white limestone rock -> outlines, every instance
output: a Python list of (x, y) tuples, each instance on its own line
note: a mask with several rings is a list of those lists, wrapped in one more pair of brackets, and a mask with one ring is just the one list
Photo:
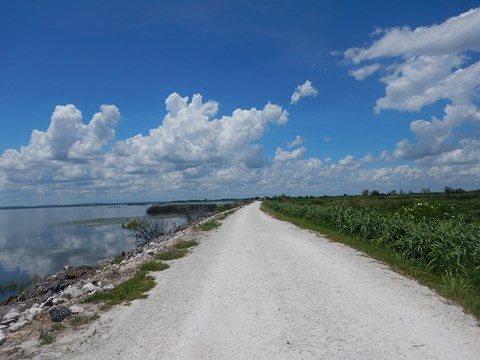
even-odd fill
[(112, 284), (108, 284), (106, 285), (101, 289), (104, 291), (113, 291), (115, 288), (116, 287)]
[(82, 288), (83, 293), (91, 293), (98, 289), (97, 288), (97, 287), (91, 283), (86, 283)]
[(10, 331), (13, 332), (18, 330), (24, 326), (28, 324), (29, 323), (25, 320), (20, 321), (15, 323), (12, 323), (9, 328)]
[(32, 316), (34, 316), (41, 312), (42, 312), (42, 310), (38, 304), (34, 304), (31, 308), (27, 310)]
[(3, 316), (3, 320), (6, 321), (16, 319), (20, 316), (20, 312), (17, 309), (13, 308), (7, 313), (7, 314)]
[(84, 310), (81, 306), (75, 305), (74, 305), (69, 308), (69, 310), (70, 310), (72, 314), (80, 314), (84, 312)]
[(54, 298), (52, 301), (53, 305), (57, 305), (62, 304), (66, 301), (66, 298)]
[(64, 290), (61, 296), (63, 298), (71, 299), (73, 298), (77, 298), (83, 295), (83, 291), (78, 288), (70, 285)]

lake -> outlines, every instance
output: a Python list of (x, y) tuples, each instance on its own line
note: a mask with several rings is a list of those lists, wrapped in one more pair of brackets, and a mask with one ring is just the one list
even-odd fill
[[(149, 205), (137, 206), (111, 205), (113, 206), (93, 206), (48, 208), (14, 209), (0, 210), (0, 284), (10, 280), (21, 281), (26, 281), (35, 275), (44, 275), (62, 270), (67, 265), (73, 265), (94, 264), (100, 260), (135, 248), (142, 240), (137, 239), (131, 231), (123, 229), (121, 225), (129, 219), (145, 216)], [(177, 223), (185, 223), (184, 218), (168, 218)], [(0, 293), (0, 301), (13, 293)]]

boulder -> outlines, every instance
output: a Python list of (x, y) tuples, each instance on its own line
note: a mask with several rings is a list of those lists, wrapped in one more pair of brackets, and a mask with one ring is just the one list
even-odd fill
[(13, 332), (17, 331), (18, 330), (29, 323), (27, 322), (29, 321), (23, 320), (12, 324), (9, 328), (10, 331)]
[(78, 289), (79, 288), (72, 286), (68, 286), (63, 292), (61, 296), (61, 297), (69, 299), (76, 298), (77, 298), (83, 295), (83, 294), (82, 290)]
[(79, 277), (79, 275), (78, 271), (77, 271), (74, 269), (67, 269), (66, 272), (66, 278), (69, 279), (77, 279), (75, 278)]
[(43, 310), (37, 305), (39, 304), (33, 304), (35, 305), (31, 307), (31, 308), (27, 310), (32, 316), (34, 316), (41, 312)]
[(70, 310), (72, 314), (80, 314), (84, 312), (84, 310), (81, 306), (75, 305), (74, 305), (69, 308), (69, 310)]
[(27, 310), (28, 311), (23, 312), (20, 316), (18, 320), (18, 322), (24, 322), (31, 323), (33, 321), (34, 315)]
[(104, 291), (113, 291), (115, 288), (116, 287), (112, 284), (108, 284), (106, 285), (101, 289)]
[(12, 323), (16, 322), (16, 319), (7, 319), (9, 320), (4, 320), (0, 322), (0, 326), (8, 326)]
[(54, 306), (55, 305), (56, 305), (64, 303), (67, 300), (64, 298), (54, 298), (52, 302)]
[(90, 293), (98, 289), (97, 288), (97, 287), (91, 283), (86, 283), (82, 288), (83, 293)]
[(2, 345), (6, 340), (6, 335), (4, 331), (2, 330), (0, 330), (0, 345)]
[(69, 308), (63, 307), (55, 307), (57, 308), (52, 308), (50, 311), (50, 318), (52, 322), (61, 322), (67, 317), (71, 315), (72, 313)]
[(20, 317), (20, 313), (17, 309), (13, 308), (7, 313), (7, 314), (3, 316), (3, 320), (6, 321), (18, 319), (19, 315)]

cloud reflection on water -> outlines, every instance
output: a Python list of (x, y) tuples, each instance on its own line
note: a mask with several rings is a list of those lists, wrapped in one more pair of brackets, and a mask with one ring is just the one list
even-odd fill
[[(100, 260), (134, 248), (142, 241), (135, 238), (134, 234), (122, 228), (121, 224), (126, 222), (127, 218), (131, 218), (144, 216), (146, 207), (127, 207), (121, 208), (99, 207), (90, 208), (32, 209), (9, 211), (0, 211), (0, 283), (9, 280), (23, 280), (28, 279), (34, 275), (44, 275), (62, 270), (66, 265), (72, 265), (93, 264)], [(183, 222), (181, 218), (170, 218), (169, 221)]]

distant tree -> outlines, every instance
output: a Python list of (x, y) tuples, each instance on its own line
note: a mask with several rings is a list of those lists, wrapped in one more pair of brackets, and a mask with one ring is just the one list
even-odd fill
[(369, 195), (369, 191), (370, 190), (366, 189), (362, 191), (361, 195), (364, 196), (368, 196)]
[(423, 188), (422, 191), (423, 194), (427, 194), (431, 193), (431, 192), (430, 188), (426, 187), (428, 188)]
[(450, 194), (455, 192), (455, 189), (449, 186), (445, 186), (444, 191), (446, 194)]
[(380, 196), (380, 192), (377, 190), (373, 190), (370, 194), (370, 196)]
[(396, 190), (392, 190), (387, 194), (390, 195), (396, 195), (397, 194)]
[(405, 193), (403, 189), (400, 189), (399, 192), (400, 195), (404, 195)]

